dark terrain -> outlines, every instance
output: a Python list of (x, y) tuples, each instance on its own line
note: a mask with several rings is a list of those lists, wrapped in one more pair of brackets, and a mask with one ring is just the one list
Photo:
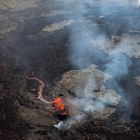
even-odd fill
[[(42, 30), (48, 25), (51, 25), (58, 22), (71, 19), (76, 21), (78, 15), (74, 14), (72, 9), (67, 9), (68, 11), (62, 11), (62, 7), (61, 3), (53, 1), (55, 8), (52, 5), (51, 0), (36, 0), (37, 2), (35, 7), (29, 6), (22, 9), (17, 9), (8, 5), (3, 8), (4, 6), (0, 4), (0, 140), (140, 140), (140, 85), (136, 83), (135, 78), (140, 75), (140, 55), (135, 56), (131, 56), (126, 53), (124, 54), (131, 59), (132, 64), (129, 68), (128, 73), (117, 80), (117, 82), (125, 92), (123, 96), (126, 97), (130, 104), (126, 107), (123, 103), (123, 97), (117, 107), (116, 111), (106, 120), (95, 119), (94, 120), (90, 114), (85, 118), (86, 122), (82, 122), (74, 125), (68, 130), (60, 130), (52, 126), (53, 116), (49, 111), (46, 111), (45, 105), (38, 101), (34, 100), (38, 89), (38, 84), (33, 81), (26, 80), (24, 76), (28, 74), (31, 75), (38, 76), (46, 82), (46, 87), (45, 94), (49, 99), (56, 94), (53, 91), (54, 87), (61, 78), (63, 74), (71, 70), (80, 69), (76, 67), (74, 67), (70, 60), (70, 53), (71, 45), (69, 37), (71, 33), (70, 27), (74, 26), (78, 23), (77, 33), (81, 25), (85, 23), (79, 22), (75, 22), (63, 28), (57, 29), (53, 31), (46, 31)], [(97, 24), (108, 37), (108, 39), (113, 40), (115, 44), (117, 44), (120, 40), (114, 39), (114, 41), (112, 36), (119, 36), (120, 38), (125, 34), (134, 37), (136, 36), (140, 39), (140, 8), (132, 8), (128, 14), (124, 8), (120, 8), (119, 12), (112, 12), (117, 10), (113, 6), (111, 15), (104, 14), (105, 17), (99, 18), (101, 12), (97, 12), (98, 7), (87, 5), (90, 9), (82, 15), (88, 20)], [(104, 66), (108, 61), (108, 59), (98, 60), (95, 59), (94, 53), (87, 51), (85, 59), (90, 61), (81, 67), (82, 69), (94, 64), (98, 65), (99, 70), (104, 71)], [(105, 59), (109, 56), (108, 52), (97, 48), (97, 51), (101, 53)], [(119, 91), (113, 84), (110, 86), (109, 82), (113, 83), (112, 79), (105, 84), (110, 88), (113, 89), (118, 93)], [(140, 51), (140, 40), (136, 43), (139, 47), (139, 53)], [(134, 24), (134, 26), (129, 26), (125, 23)]]

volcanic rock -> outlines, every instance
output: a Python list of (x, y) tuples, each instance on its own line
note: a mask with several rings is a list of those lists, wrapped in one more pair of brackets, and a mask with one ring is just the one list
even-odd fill
[(44, 27), (42, 31), (51, 32), (62, 29), (64, 29), (64, 27), (69, 25), (73, 23), (75, 21), (71, 20), (66, 20), (56, 23), (53, 24), (48, 26), (48, 24), (45, 28)]
[(138, 77), (135, 77), (135, 81), (137, 85), (140, 85), (140, 76), (136, 76)]
[(21, 0), (0, 0), (0, 8), (3, 9), (8, 9), (21, 10), (31, 7), (36, 7), (36, 2), (39, 0), (23, 0), (25, 1)]
[(98, 43), (100, 48), (109, 54), (113, 51), (117, 50), (126, 54), (131, 57), (140, 58), (140, 49), (139, 42), (140, 38), (139, 35), (129, 35), (131, 34), (127, 35), (113, 36), (112, 35), (112, 39), (111, 40), (103, 39), (97, 40), (99, 41), (95, 43), (97, 44)]
[(94, 118), (107, 119), (115, 110), (115, 106), (119, 103), (120, 97), (116, 92), (110, 89), (108, 89), (104, 86), (103, 82), (104, 82), (111, 77), (98, 69), (96, 65), (92, 65), (87, 68), (79, 70), (72, 70), (67, 72), (62, 76), (62, 80), (60, 80), (55, 88), (55, 92), (58, 94), (62, 94), (65, 98), (68, 103), (68, 107), (72, 116), (78, 114), (85, 114), (81, 112), (92, 112)]
[[(139, 8), (131, 7), (119, 7), (119, 5), (113, 5), (108, 9), (105, 3), (101, 6), (89, 4), (86, 2), (93, 2), (88, 0), (84, 2), (87, 9), (86, 12), (81, 6), (80, 9), (75, 8), (82, 3), (82, 0), (51, 0), (0, 0), (0, 74), (0, 115), (0, 140), (86, 140), (139, 140), (140, 136), (140, 99), (139, 94), (140, 90), (139, 81), (140, 70), (139, 72), (140, 43)], [(85, 55), (85, 60), (87, 56), (91, 61), (85, 67), (85, 69), (75, 70), (70, 61), (70, 41), (71, 25), (79, 29), (77, 35), (80, 35), (81, 28), (83, 24), (91, 27), (91, 31), (95, 26), (99, 29), (97, 33), (102, 33), (105, 35), (98, 38), (98, 34), (93, 37), (92, 43), (104, 52), (108, 55), (117, 49), (122, 52), (127, 54), (132, 59), (133, 63), (126, 76), (121, 78), (118, 82), (124, 91), (126, 96), (131, 100), (127, 109), (123, 105), (120, 100), (125, 98), (120, 96), (118, 91), (107, 88), (103, 83), (111, 77), (103, 72), (100, 66), (107, 62), (95, 62), (94, 52), (90, 51), (91, 55)], [(57, 120), (49, 110), (49, 107), (35, 98), (37, 93), (37, 84), (31, 91), (25, 86), (29, 83), (23, 78), (29, 70), (46, 82), (47, 91), (45, 91), (44, 96), (46, 99), (57, 96), (63, 95), (66, 105), (69, 110), (70, 118), (67, 120), (76, 122), (67, 130), (60, 130), (53, 127)], [(94, 63), (99, 66), (90, 65)], [(75, 123), (79, 121), (82, 124)], [(102, 4), (101, 0), (98, 3)], [(62, 2), (66, 3), (63, 6)], [(83, 31), (86, 35), (86, 30)], [(80, 18), (81, 14), (83, 18)]]

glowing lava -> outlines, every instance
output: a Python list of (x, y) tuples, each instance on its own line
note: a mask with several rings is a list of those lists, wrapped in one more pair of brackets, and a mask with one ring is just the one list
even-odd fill
[(59, 97), (55, 99), (54, 100), (53, 102), (56, 108), (57, 109), (63, 111), (65, 109), (63, 100)]
[(67, 115), (68, 114), (65, 108), (64, 102), (62, 98), (59, 97), (54, 99), (53, 101), (46, 101), (48, 100), (44, 99), (43, 94), (45, 86), (45, 83), (43, 81), (36, 77), (30, 77), (26, 76), (27, 79), (33, 80), (37, 80), (38, 81), (40, 85), (39, 84), (38, 98), (37, 96), (38, 99), (46, 104), (53, 104), (55, 108), (55, 111), (58, 111), (56, 110), (60, 111), (60, 114), (63, 115)]
[(33, 80), (37, 80), (38, 81), (40, 85), (39, 86), (38, 97), (37, 98), (43, 102), (47, 104), (51, 104), (54, 102), (47, 101), (47, 100), (43, 98), (43, 94), (45, 86), (45, 83), (43, 81), (36, 77), (30, 77), (26, 76), (27, 79)]

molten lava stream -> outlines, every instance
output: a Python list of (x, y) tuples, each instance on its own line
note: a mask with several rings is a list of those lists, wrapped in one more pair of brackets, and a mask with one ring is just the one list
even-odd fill
[(36, 77), (30, 77), (26, 76), (27, 79), (33, 80), (37, 80), (38, 81), (40, 85), (39, 86), (38, 97), (37, 98), (41, 101), (47, 104), (51, 104), (54, 102), (47, 101), (47, 100), (43, 98), (43, 92), (45, 87), (45, 83), (43, 81)]
[(69, 115), (68, 114), (68, 110), (66, 110), (63, 99), (59, 97), (54, 99), (54, 100), (50, 102), (51, 101), (47, 101), (47, 100), (43, 98), (43, 92), (45, 87), (45, 83), (43, 81), (36, 77), (30, 77), (26, 76), (27, 79), (36, 80), (38, 81), (40, 85), (39, 84), (38, 98), (37, 96), (38, 99), (46, 104), (53, 104), (55, 108), (53, 111), (53, 112), (57, 111), (61, 111), (60, 112), (59, 114), (65, 116)]

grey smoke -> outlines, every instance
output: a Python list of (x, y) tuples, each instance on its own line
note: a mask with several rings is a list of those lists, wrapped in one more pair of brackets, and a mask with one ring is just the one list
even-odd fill
[[(105, 72), (112, 76), (114, 83), (113, 83), (119, 90), (121, 95), (124, 91), (123, 90), (116, 81), (127, 74), (132, 63), (130, 58), (121, 50), (127, 46), (123, 43), (123, 37), (119, 44), (113, 44), (113, 49), (109, 51), (107, 55), (105, 53), (101, 48), (105, 48), (109, 47), (103, 43), (110, 39), (105, 29), (100, 26), (97, 22), (96, 18), (103, 18), (105, 22), (113, 20), (113, 21), (116, 26), (115, 28), (110, 28), (110, 32), (115, 34), (120, 31), (122, 27), (129, 27), (134, 25), (130, 23), (122, 21), (123, 17), (119, 11), (123, 9), (124, 13), (128, 15), (131, 11), (132, 13), (131, 9), (137, 6), (139, 2), (137, 0), (133, 1), (129, 0), (99, 0), (101, 1), (95, 0), (59, 0), (65, 6), (64, 10), (68, 9), (72, 12), (74, 16), (78, 17), (73, 25), (69, 27), (70, 33), (70, 41), (71, 45), (70, 50), (70, 60), (74, 67), (74, 68), (78, 69), (86, 67), (95, 62), (105, 62), (103, 66)], [(83, 108), (84, 112), (93, 112), (97, 109), (101, 109), (104, 108), (105, 104), (97, 101), (95, 102), (89, 98), (90, 88), (93, 89), (94, 81), (89, 78), (86, 84), (84, 94), (85, 94), (84, 98), (74, 100), (73, 103), (78, 106)], [(109, 16), (112, 12), (116, 12), (115, 16), (119, 16), (120, 20), (118, 22), (115, 18), (113, 19)], [(109, 98), (104, 98), (101, 100), (108, 102), (112, 102), (110, 101), (114, 98), (110, 96)], [(79, 120), (83, 118), (85, 115), (83, 112), (83, 114), (75, 116)], [(95, 17), (93, 19), (87, 18), (90, 14)], [(129, 102), (123, 101), (127, 104)], [(95, 15), (92, 13), (96, 13)], [(90, 95), (91, 97), (94, 95)]]
[(117, 78), (118, 79), (128, 73), (128, 69), (132, 63), (130, 59), (124, 54), (120, 51), (116, 50), (112, 52), (111, 53), (109, 57), (110, 62), (106, 64), (106, 72), (110, 74), (113, 78)]

